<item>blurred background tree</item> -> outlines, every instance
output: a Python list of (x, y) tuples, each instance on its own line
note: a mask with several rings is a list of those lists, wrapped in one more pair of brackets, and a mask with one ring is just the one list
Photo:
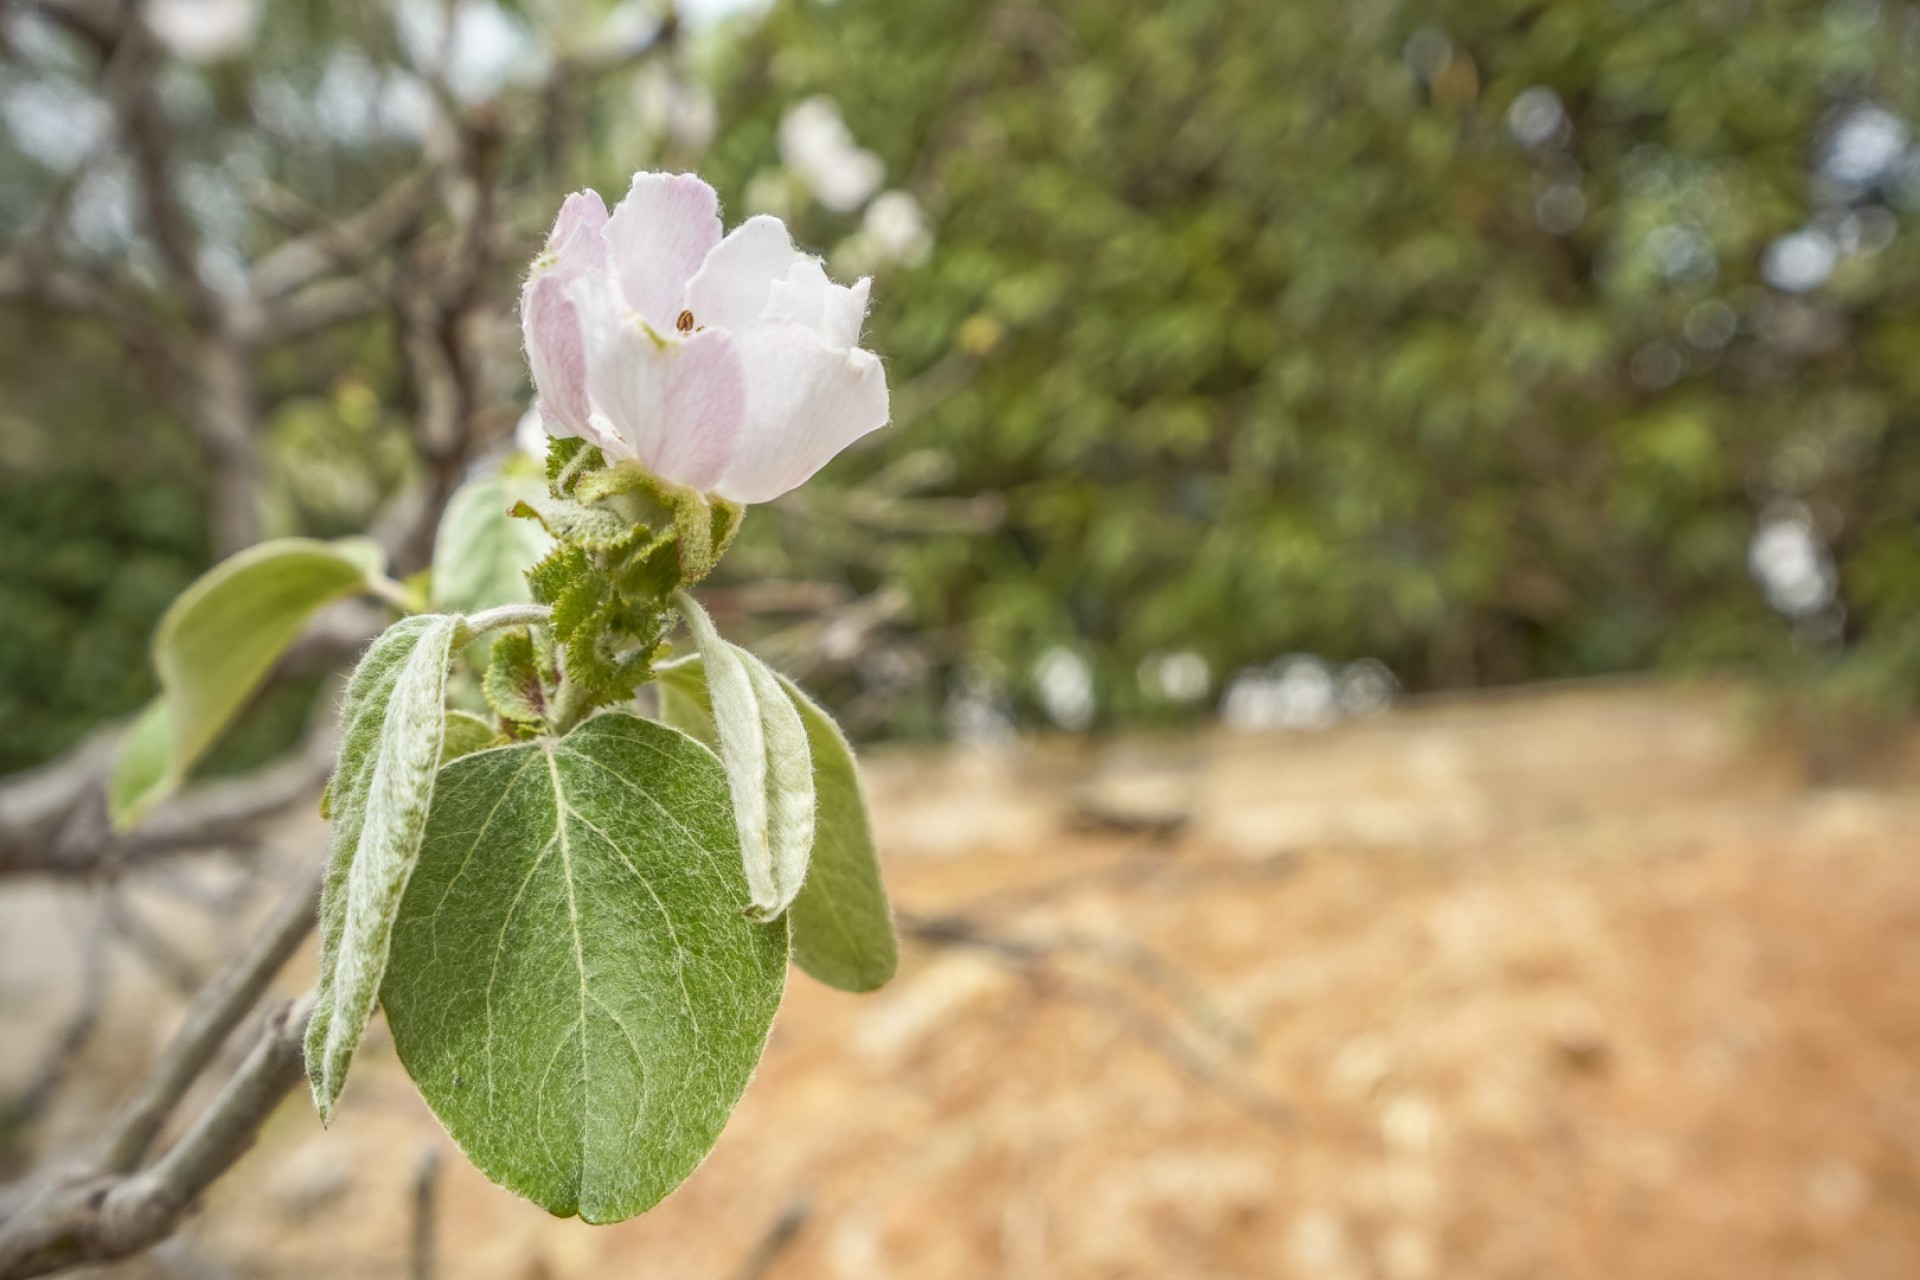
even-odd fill
[[(151, 3), (133, 45), (90, 36), (111, 5), (13, 3), (6, 7), (0, 214), (11, 250), (0, 268), (5, 639), (0, 641), (0, 768), (21, 766), (148, 693), (141, 646), (168, 595), (216, 553), (265, 533), (380, 530), (410, 569), (452, 482), (505, 443), (528, 395), (510, 312), (516, 278), (562, 191), (591, 184), (614, 196), (634, 167), (701, 167), (739, 214), (778, 211), (841, 272), (877, 273), (870, 345), (891, 359), (897, 424), (794, 498), (755, 515), (721, 585), (784, 628), (771, 638), (868, 733), (996, 732), (1025, 719), (1085, 728), (1191, 717), (1284, 674), (1264, 665), (1288, 653), (1323, 655), (1326, 697), (1465, 686), (1642, 669), (1766, 672), (1903, 708), (1920, 685), (1920, 249), (1912, 223), (1920, 201), (1920, 7), (1845, 0), (1387, 4), (934, 0), (685, 5), (684, 22), (639, 5)], [(151, 132), (163, 147), (177, 244), (155, 235)], [(207, 34), (212, 10), (245, 14), (222, 45)], [(238, 356), (244, 395), (213, 404)]]

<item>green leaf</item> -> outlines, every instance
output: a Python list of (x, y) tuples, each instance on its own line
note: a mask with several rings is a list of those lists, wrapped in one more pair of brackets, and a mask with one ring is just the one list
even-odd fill
[(795, 684), (782, 675), (780, 682), (804, 723), (810, 747), (817, 807), (815, 841), (805, 884), (790, 908), (794, 960), (808, 974), (831, 987), (854, 992), (873, 991), (891, 979), (897, 969), (897, 945), (894, 927), (852, 749), (833, 719)]
[(400, 1058), (429, 1104), (472, 1162), (492, 1179), (555, 1213), (603, 1223), (626, 1219), (654, 1205), (689, 1175), (711, 1148), (761, 1055), (783, 989), (788, 940), (786, 923), (752, 924), (738, 910), (745, 890), (723, 772), (708, 750), (670, 728), (611, 711), (589, 719), (570, 735), (500, 748), (454, 761), (441, 776), (419, 863), (401, 907), (382, 999)]
[[(859, 992), (874, 990), (888, 982), (897, 968), (897, 942), (852, 749), (831, 717), (791, 681), (781, 675), (779, 681), (801, 716), (809, 739), (817, 804), (815, 839), (806, 879), (789, 912), (793, 936), (793, 959), (809, 976), (838, 989)], [(697, 657), (660, 670), (658, 681), (662, 721), (711, 746), (717, 746), (717, 731), (713, 721), (702, 663)]]
[(483, 693), (489, 705), (502, 717), (518, 723), (537, 726), (545, 722), (548, 712), (546, 690), (538, 664), (533, 640), (526, 628), (516, 628), (500, 634), (493, 643), (491, 661), (484, 676)]
[(506, 741), (487, 720), (468, 712), (457, 709), (446, 712), (446, 721), (440, 761), (442, 765), (468, 754), (501, 744)]
[(322, 956), (317, 999), (306, 1037), (307, 1071), (320, 1116), (328, 1120), (378, 994), (394, 922), (424, 836), (445, 737), (445, 683), (452, 646), (465, 632), (460, 618), (443, 615), (419, 615), (400, 621), (375, 641), (350, 679), (343, 704), (341, 756), (331, 785), (333, 836), (321, 905)]
[(720, 638), (705, 610), (686, 591), (677, 591), (672, 599), (685, 618), (703, 661), (720, 757), (727, 771), (750, 897), (748, 912), (757, 919), (770, 919), (786, 910), (802, 887), (814, 838), (815, 796), (807, 735), (798, 713), (771, 670), (753, 654)]
[(543, 498), (547, 489), (539, 476), (525, 469), (506, 468), (468, 480), (450, 499), (436, 536), (431, 582), (433, 607), (441, 611), (467, 613), (499, 605), (528, 602), (531, 598), (525, 573), (552, 548), (552, 539), (537, 521), (513, 517), (509, 511), (516, 503)]
[(329, 603), (362, 592), (381, 571), (384, 555), (376, 543), (362, 537), (329, 543), (293, 537), (259, 544), (220, 563), (188, 587), (163, 614), (152, 645), (168, 727), (167, 759), (155, 780), (157, 731), (146, 721), (137, 759), (124, 755), (112, 790), (128, 802), (115, 818), (125, 826), (178, 786), (246, 702), (314, 613)]
[(124, 829), (131, 826), (172, 789), (168, 776), (171, 753), (172, 730), (164, 697), (150, 702), (130, 724), (123, 735), (108, 791), (109, 814), (116, 828)]

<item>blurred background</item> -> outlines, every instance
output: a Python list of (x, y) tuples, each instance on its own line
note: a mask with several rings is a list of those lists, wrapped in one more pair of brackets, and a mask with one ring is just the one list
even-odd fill
[(696, 0), (666, 4), (588, 0), (0, 0), (0, 774), (0, 1178), (23, 1180), (84, 1140), (316, 848), (333, 676), (381, 624), (371, 608), (327, 613), (154, 832), (110, 833), (97, 800), (116, 726), (155, 691), (146, 645), (166, 603), (214, 560), (268, 536), (374, 533), (403, 574), (424, 569), (449, 495), (529, 444), (515, 290), (566, 191), (621, 192), (635, 168), (698, 169), (738, 218), (773, 211), (841, 277), (875, 277), (867, 343), (889, 362), (895, 423), (750, 520), (709, 592), (722, 624), (823, 694), (870, 750), (877, 819), (910, 950), (899, 985), (861, 1001), (798, 981), (760, 1078), (710, 1166), (657, 1214), (608, 1232), (547, 1221), (466, 1169), (385, 1054), (330, 1135), (294, 1103), (184, 1235), (115, 1275), (423, 1275), (470, 1276), (1909, 1276), (1920, 1272), (1920, 879), (1912, 867), (1920, 753), (1920, 6), (1888, 0), (1369, 0), (1334, 7), (1283, 0)]

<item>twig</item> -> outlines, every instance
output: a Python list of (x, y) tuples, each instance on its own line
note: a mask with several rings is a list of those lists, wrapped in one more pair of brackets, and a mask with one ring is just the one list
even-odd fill
[(442, 1162), (441, 1152), (436, 1148), (430, 1148), (422, 1154), (413, 1189), (413, 1214), (409, 1272), (411, 1280), (432, 1280), (436, 1269), (435, 1235), (437, 1187)]
[(145, 1171), (121, 1175), (91, 1171), (55, 1180), (0, 1228), (0, 1280), (22, 1280), (73, 1266), (111, 1261), (147, 1248), (169, 1234), (208, 1186), (250, 1148), (268, 1116), (303, 1075), (302, 1037), (314, 1001), (311, 993), (297, 1001), (280, 1005), (270, 1016), (251, 1050), (226, 1087), (173, 1148)]
[(731, 1280), (760, 1280), (791, 1245), (812, 1214), (812, 1206), (804, 1197), (791, 1202), (757, 1242), (754, 1249), (732, 1274)]
[(204, 989), (189, 1010), (184, 1026), (147, 1076), (139, 1091), (121, 1110), (107, 1128), (98, 1159), (101, 1172), (124, 1173), (137, 1165), (189, 1087), (199, 1076), (237, 1022), (252, 1008), (277, 972), (316, 925), (321, 871), (316, 865), (285, 900), (255, 943), (227, 972)]

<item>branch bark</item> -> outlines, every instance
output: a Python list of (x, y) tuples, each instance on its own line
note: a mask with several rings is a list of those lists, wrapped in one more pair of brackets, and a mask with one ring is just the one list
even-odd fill
[(171, 1148), (145, 1168), (137, 1167), (178, 1104), (316, 921), (320, 874), (317, 867), (285, 902), (253, 946), (198, 998), (181, 1030), (132, 1099), (111, 1122), (93, 1156), (51, 1178), (0, 1227), (0, 1280), (19, 1280), (80, 1265), (107, 1262), (144, 1250), (173, 1232), (204, 1191), (251, 1147), (263, 1123), (303, 1076), (302, 1043), (314, 996), (280, 1004), (270, 1013), (242, 1063), (220, 1093)]

